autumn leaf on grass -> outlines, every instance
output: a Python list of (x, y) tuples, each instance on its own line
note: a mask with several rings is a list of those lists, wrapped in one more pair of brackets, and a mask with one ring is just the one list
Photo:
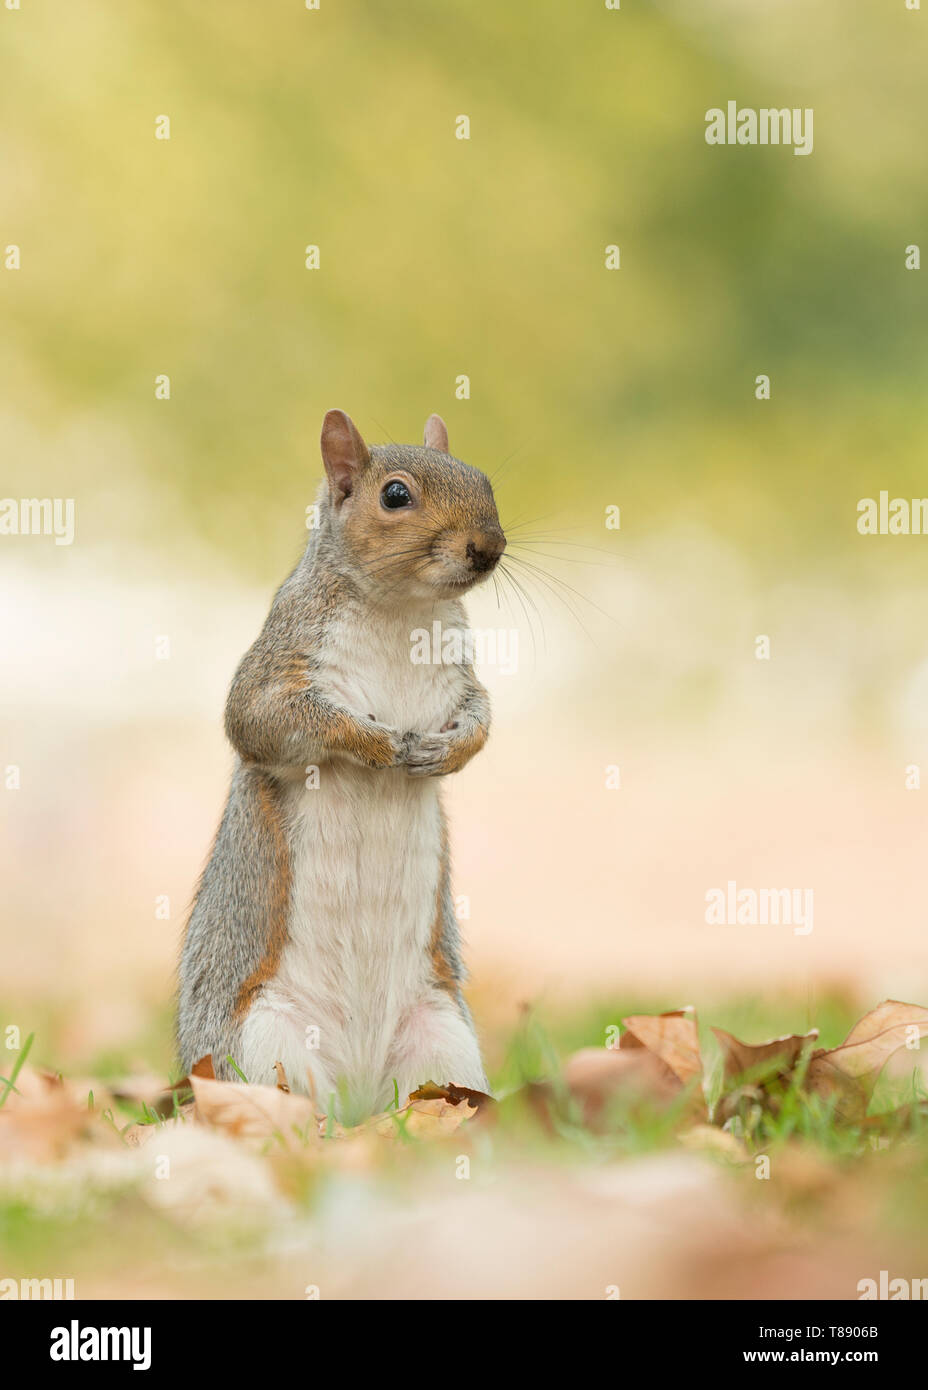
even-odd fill
[(611, 1128), (611, 1116), (626, 1107), (634, 1113), (649, 1108), (664, 1112), (679, 1105), (681, 1119), (688, 1121), (705, 1118), (705, 1104), (700, 1085), (702, 1074), (696, 1017), (690, 1008), (655, 1016), (633, 1016), (623, 1019), (627, 1032), (622, 1035), (618, 1049), (588, 1047), (570, 1056), (564, 1069), (564, 1081), (571, 1096), (580, 1104), (585, 1125), (595, 1129)]
[(113, 1093), (118, 1099), (136, 1101), (165, 1121), (177, 1118), (184, 1119), (185, 1113), (193, 1110), (191, 1077), (216, 1080), (212, 1054), (207, 1054), (195, 1063), (188, 1074), (168, 1085), (162, 1084), (152, 1097), (144, 1090), (144, 1082), (140, 1083), (134, 1078), (114, 1083)]
[(266, 1138), (279, 1136), (286, 1146), (302, 1146), (318, 1138), (317, 1118), (310, 1098), (268, 1086), (219, 1081), (193, 1074), (190, 1078), (195, 1100), (195, 1118), (236, 1137), (247, 1138)]
[(142, 1177), (140, 1196), (152, 1207), (186, 1231), (215, 1229), (227, 1250), (229, 1240), (241, 1235), (265, 1232), (276, 1222), (275, 1229), (285, 1229), (281, 1223), (292, 1221), (293, 1209), (280, 1187), (281, 1163), (300, 1163), (295, 1151), (276, 1151), (269, 1155), (257, 1153), (229, 1134), (200, 1124), (174, 1125), (170, 1122), (158, 1129), (157, 1160), (169, 1166), (170, 1181), (158, 1180), (155, 1160), (139, 1159), (134, 1171)]
[(121, 1131), (122, 1140), (129, 1148), (138, 1148), (149, 1142), (156, 1135), (161, 1135), (194, 1122), (196, 1109), (193, 1101), (181, 1106), (172, 1114), (159, 1117), (157, 1122), (148, 1121), (132, 1124)]
[(196, 1063), (189, 1073), (171, 1084), (154, 1075), (130, 1075), (106, 1083), (109, 1096), (118, 1101), (131, 1103), (142, 1109), (144, 1116), (142, 1121), (123, 1131), (123, 1139), (132, 1146), (147, 1139), (146, 1130), (154, 1131), (160, 1128), (156, 1121), (169, 1122), (189, 1115), (193, 1108), (191, 1076), (215, 1079), (212, 1057), (207, 1055)]
[(749, 1084), (771, 1077), (787, 1078), (791, 1075), (805, 1048), (818, 1038), (818, 1030), (814, 1029), (804, 1035), (785, 1035), (760, 1044), (745, 1043), (721, 1029), (713, 1027), (712, 1031), (721, 1045), (724, 1063), (724, 1081), (728, 1083)]
[(496, 1105), (494, 1098), (485, 1093), (449, 1083), (441, 1085), (429, 1080), (409, 1094), (407, 1103), (398, 1109), (385, 1112), (353, 1130), (348, 1131), (348, 1136), (373, 1132), (382, 1137), (391, 1138), (430, 1138), (441, 1137), (457, 1130), (465, 1120), (471, 1119), (481, 1113), (486, 1116)]
[(426, 1100), (444, 1100), (455, 1106), (463, 1102), (475, 1110), (490, 1110), (496, 1106), (495, 1098), (486, 1093), (450, 1083), (440, 1085), (430, 1080), (409, 1094), (408, 1100), (412, 1102)]
[(806, 1078), (807, 1091), (834, 1103), (836, 1115), (852, 1124), (863, 1121), (876, 1083), (888, 1059), (900, 1048), (928, 1035), (928, 1008), (887, 999), (866, 1015), (851, 1030), (843, 1044), (831, 1050), (819, 1050), (812, 1054)]
[(98, 1115), (104, 1111), (112, 1112), (117, 1094), (111, 1082), (105, 1082), (89, 1078), (71, 1078), (50, 1069), (36, 1067), (35, 1072), (48, 1087), (69, 1097), (76, 1107)]
[(569, 1096), (579, 1104), (584, 1125), (599, 1132), (616, 1126), (620, 1109), (633, 1114), (649, 1109), (665, 1111), (678, 1101), (683, 1087), (660, 1060), (645, 1050), (614, 1050), (603, 1047), (591, 1047), (575, 1052), (565, 1063), (563, 1077)]
[(383, 1137), (394, 1139), (402, 1137), (421, 1138), (438, 1138), (455, 1132), (464, 1122), (477, 1114), (477, 1108), (464, 1099), (455, 1101), (441, 1098), (411, 1100), (397, 1111), (388, 1112), (370, 1122), (377, 1133)]
[(87, 1093), (78, 1096), (55, 1074), (24, 1066), (16, 1077), (15, 1088), (11, 1089), (0, 1112), (0, 1157), (27, 1156), (40, 1161), (57, 1157), (94, 1123), (100, 1124), (100, 1116), (89, 1107)]
[(643, 1047), (660, 1060), (683, 1086), (702, 1080), (703, 1070), (699, 1044), (697, 1017), (691, 1005), (655, 1016), (629, 1016), (622, 1020), (627, 1031), (620, 1038), (620, 1048), (625, 1050)]
[(723, 1089), (714, 1114), (717, 1123), (724, 1124), (738, 1114), (745, 1121), (749, 1110), (758, 1118), (764, 1109), (777, 1110), (782, 1096), (791, 1084), (798, 1065), (818, 1037), (818, 1030), (814, 1029), (804, 1035), (786, 1035), (758, 1044), (745, 1043), (724, 1030), (714, 1027), (712, 1031), (720, 1044), (723, 1057)]
[(157, 1076), (131, 1075), (107, 1082), (107, 1089), (110, 1096), (119, 1101), (130, 1103), (142, 1109), (150, 1123), (153, 1117), (168, 1119), (174, 1116), (182, 1106), (181, 1096), (190, 1090), (190, 1079), (186, 1076), (170, 1085)]

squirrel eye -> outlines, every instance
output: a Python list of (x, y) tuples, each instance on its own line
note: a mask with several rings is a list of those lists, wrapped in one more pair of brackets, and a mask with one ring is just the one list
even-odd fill
[(381, 494), (381, 504), (388, 509), (396, 509), (412, 505), (412, 497), (406, 485), (399, 481), (395, 480), (388, 483), (384, 488)]

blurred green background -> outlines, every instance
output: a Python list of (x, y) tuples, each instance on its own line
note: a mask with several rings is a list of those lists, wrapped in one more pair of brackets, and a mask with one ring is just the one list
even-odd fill
[[(928, 241), (926, 17), (895, 0), (754, 3), (555, 2), (325, 0), (312, 12), (299, 0), (127, 0), (121, 4), (25, 0), (19, 12), (2, 11), (0, 206), (1, 241), (21, 246), (22, 270), (1, 273), (5, 488), (15, 494), (75, 495), (84, 537), (94, 528), (170, 552), (176, 510), (233, 569), (270, 582), (299, 540), (300, 517), (318, 473), (318, 423), (332, 404), (350, 410), (369, 439), (416, 440), (430, 410), (446, 415), (455, 452), (490, 471), (514, 454), (499, 484), (505, 514), (555, 517), (601, 532), (604, 505), (617, 501), (636, 536), (683, 518), (709, 526), (763, 572), (802, 567), (878, 584), (923, 572), (918, 543), (856, 536), (856, 500), (885, 489), (909, 497), (925, 493), (926, 275), (904, 269), (905, 246)], [(707, 146), (704, 111), (727, 102), (814, 108), (814, 153), (799, 159), (787, 148)], [(772, 400), (754, 400), (756, 374), (772, 377)], [(155, 401), (154, 378), (170, 374), (171, 402)], [(621, 270), (605, 270), (605, 246), (621, 246)], [(171, 117), (171, 140), (154, 139), (156, 115)], [(305, 245), (320, 246), (320, 270), (304, 268)], [(455, 139), (457, 115), (470, 116), (471, 140)], [(458, 374), (470, 376), (471, 399), (454, 398)]]
[[(297, 0), (24, 0), (18, 12), (0, 7), (0, 246), (20, 246), (21, 270), (0, 269), (0, 431), (5, 495), (76, 498), (76, 543), (3, 536), (4, 765), (22, 767), (22, 790), (2, 798), (2, 863), (11, 943), (0, 985), (24, 1036), (47, 1012), (66, 1021), (42, 1061), (121, 1048), (152, 1026), (169, 1056), (168, 1004), (186, 907), (221, 809), (231, 760), (220, 722), (227, 683), (305, 537), (304, 512), (321, 476), (317, 434), (326, 408), (348, 409), (369, 441), (417, 441), (430, 411), (447, 418), (453, 452), (496, 475), (502, 517), (537, 538), (521, 556), (572, 587), (518, 568), (538, 606), (528, 620), (511, 593), (500, 618), (490, 588), (472, 597), (475, 621), (520, 625), (522, 660), (516, 679), (482, 671), (494, 697), (495, 737), (450, 791), (458, 890), (473, 901), (466, 929), (480, 1026), (507, 1036), (521, 1000), (589, 1012), (646, 997), (654, 1008), (724, 998), (793, 997), (796, 1018), (815, 1023), (835, 997), (850, 1018), (884, 995), (924, 1000), (924, 795), (906, 789), (906, 768), (928, 765), (928, 655), (923, 624), (927, 537), (858, 535), (858, 498), (925, 495), (926, 277), (905, 268), (906, 246), (928, 247), (928, 15), (894, 0), (755, 0), (490, 3), (486, 0), (323, 0), (317, 12)], [(815, 933), (706, 926), (704, 893), (727, 880), (815, 889)], [(813, 108), (814, 151), (705, 144), (705, 111), (727, 103)], [(755, 661), (756, 635), (771, 636), (772, 661)], [(621, 766), (621, 791), (604, 790), (604, 768)], [(606, 506), (621, 506), (621, 531), (604, 529)], [(770, 375), (772, 399), (754, 399), (757, 375)], [(320, 269), (305, 269), (306, 245), (320, 247)], [(170, 401), (155, 398), (160, 373), (171, 376)], [(155, 139), (157, 117), (170, 117), (170, 140)]]

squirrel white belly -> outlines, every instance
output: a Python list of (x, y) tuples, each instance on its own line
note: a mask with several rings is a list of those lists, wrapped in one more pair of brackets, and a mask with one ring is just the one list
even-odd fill
[(444, 424), (433, 415), (426, 426), (426, 447), (395, 446), (367, 449), (348, 417), (329, 411), (321, 439), (327, 478), (320, 500), (320, 522), (299, 565), (277, 594), (263, 632), (239, 667), (228, 699), (226, 727), (238, 757), (226, 811), (191, 914), (181, 964), (177, 1036), (185, 1067), (211, 1053), (217, 1076), (234, 1075), (229, 1056), (250, 1081), (272, 1084), (280, 1061), (292, 1088), (314, 1094), (317, 1109), (355, 1122), (430, 1080), (487, 1090), (477, 1037), (461, 991), (464, 974), (450, 884), (450, 851), (440, 795), (441, 777), (459, 769), (484, 745), (490, 721), (487, 696), (468, 664), (413, 662), (414, 633), (467, 626), (459, 595), (492, 571), (506, 543), (486, 476), (450, 456)]

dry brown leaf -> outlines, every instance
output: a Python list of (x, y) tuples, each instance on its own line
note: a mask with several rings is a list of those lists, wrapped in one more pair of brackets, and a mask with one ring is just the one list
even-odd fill
[(216, 1080), (212, 1055), (208, 1054), (196, 1062), (191, 1070), (190, 1075), (208, 1079)]
[(280, 1137), (288, 1147), (295, 1144), (304, 1145), (318, 1138), (317, 1118), (312, 1103), (308, 1098), (267, 1086), (218, 1081), (192, 1074), (191, 1081), (195, 1099), (195, 1115), (197, 1119), (237, 1137), (252, 1138)]
[[(592, 1129), (601, 1130), (610, 1124), (610, 1111), (621, 1098), (631, 1111), (650, 1106), (663, 1110), (678, 1102), (684, 1089), (679, 1079), (663, 1061), (644, 1047), (633, 1046), (625, 1049), (589, 1048), (581, 1050), (569, 1057), (562, 1076), (570, 1094), (580, 1104), (584, 1123)], [(701, 1115), (704, 1109), (701, 1094), (696, 1090), (691, 1107), (687, 1107), (691, 1119), (693, 1112)]]
[(412, 1102), (407, 1110), (406, 1133), (418, 1137), (428, 1138), (453, 1133), (466, 1121), (473, 1118), (479, 1111), (467, 1101), (453, 1101), (433, 1100)]
[(701, 1081), (703, 1073), (699, 1042), (697, 1018), (691, 1005), (681, 1009), (654, 1016), (631, 1016), (621, 1020), (628, 1031), (620, 1038), (620, 1049), (632, 1049), (641, 1046), (660, 1059), (678, 1081), (684, 1085)]
[(191, 1102), (179, 1108), (177, 1113), (163, 1119), (162, 1124), (148, 1123), (136, 1123), (122, 1131), (122, 1139), (129, 1148), (141, 1147), (156, 1135), (183, 1125), (192, 1123), (195, 1117), (195, 1104)]
[(724, 1030), (712, 1027), (723, 1053), (723, 1092), (718, 1101), (713, 1116), (714, 1122), (722, 1126), (737, 1116), (746, 1130), (750, 1131), (762, 1116), (765, 1110), (776, 1112), (779, 1106), (782, 1092), (789, 1083), (801, 1058), (818, 1036), (818, 1029), (803, 1035), (786, 1035), (758, 1044), (745, 1043)]
[(925, 1036), (928, 1031), (928, 1008), (895, 1000), (885, 1000), (861, 1018), (850, 1031), (840, 1048), (858, 1045), (863, 1042), (872, 1041), (892, 1028), (911, 1025), (919, 1027), (919, 1036)]
[(806, 1079), (807, 1090), (834, 1102), (836, 1114), (846, 1121), (857, 1124), (863, 1120), (877, 1080), (890, 1056), (914, 1036), (920, 1038), (928, 1036), (928, 1008), (888, 999), (865, 1015), (851, 1030), (843, 1044), (836, 1048), (813, 1053)]
[(810, 1059), (806, 1082), (806, 1088), (810, 1094), (818, 1095), (833, 1105), (835, 1117), (850, 1125), (859, 1124), (864, 1120), (869, 1102), (868, 1092), (857, 1078), (849, 1075), (824, 1051)]
[[(46, 1069), (37, 1068), (35, 1071), (49, 1088), (55, 1089), (67, 1095), (76, 1106), (96, 1114), (107, 1109), (113, 1110), (117, 1093), (111, 1082), (96, 1081), (90, 1078), (66, 1078), (62, 1074)], [(18, 1080), (17, 1086), (22, 1089)]]
[[(164, 1120), (172, 1117), (177, 1111), (177, 1098), (180, 1093), (191, 1089), (189, 1076), (170, 1084), (155, 1076), (138, 1075), (120, 1078), (108, 1083), (109, 1094), (113, 1099), (143, 1105)], [(95, 1100), (98, 1093), (94, 1090)], [(92, 1083), (86, 1083), (93, 1088)]]
[(464, 1101), (475, 1110), (487, 1110), (496, 1106), (496, 1101), (489, 1094), (468, 1088), (456, 1086), (453, 1082), (442, 1086), (429, 1080), (408, 1096), (409, 1102), (423, 1100), (445, 1100), (454, 1106)]
[(465, 1100), (453, 1101), (441, 1098), (414, 1100), (397, 1112), (389, 1112), (373, 1121), (373, 1127), (380, 1136), (396, 1139), (400, 1133), (417, 1138), (434, 1138), (453, 1133), (468, 1119), (477, 1114), (477, 1109)]
[(751, 1044), (743, 1042), (724, 1030), (713, 1027), (712, 1030), (719, 1042), (723, 1053), (725, 1082), (737, 1083), (746, 1078), (749, 1084), (759, 1084), (776, 1079), (781, 1081), (791, 1075), (805, 1048), (817, 1039), (819, 1030), (815, 1029), (804, 1035), (785, 1035), (760, 1044)]
[(72, 1088), (65, 1086), (57, 1074), (23, 1066), (0, 1112), (0, 1156), (27, 1156), (40, 1161), (59, 1157), (68, 1146), (93, 1125), (100, 1126), (99, 1109), (89, 1109), (86, 1089), (78, 1096)]
[[(182, 1083), (177, 1083), (172, 1087), (161, 1077), (149, 1074), (136, 1074), (118, 1078), (105, 1083), (112, 1096), (118, 1099), (147, 1104), (154, 1108), (155, 1103), (170, 1095)], [(88, 1084), (96, 1093), (93, 1083)]]
[(278, 1089), (288, 1094), (291, 1089), (287, 1080), (286, 1073), (283, 1065), (280, 1061), (274, 1063), (274, 1067), (277, 1077), (276, 1085)]
[(568, 1060), (564, 1073), (564, 1079), (570, 1092), (581, 1104), (584, 1121), (594, 1129), (608, 1123), (608, 1111), (614, 1102), (622, 1098), (634, 1109), (648, 1104), (663, 1110), (679, 1102), (685, 1091), (690, 1090), (680, 1113), (688, 1120), (704, 1118), (706, 1113), (701, 1087), (702, 1071), (696, 1015), (690, 1007), (654, 1016), (629, 1016), (622, 1020), (627, 1031), (622, 1034), (618, 1049), (600, 1048), (583, 1049)]
[(225, 1233), (266, 1229), (269, 1221), (289, 1221), (293, 1210), (278, 1187), (275, 1157), (254, 1152), (230, 1134), (198, 1124), (158, 1126), (158, 1159), (167, 1158), (170, 1165), (170, 1182), (156, 1178), (151, 1160), (144, 1154), (137, 1155), (137, 1172), (144, 1175), (141, 1194), (149, 1204), (186, 1229), (214, 1226)]

